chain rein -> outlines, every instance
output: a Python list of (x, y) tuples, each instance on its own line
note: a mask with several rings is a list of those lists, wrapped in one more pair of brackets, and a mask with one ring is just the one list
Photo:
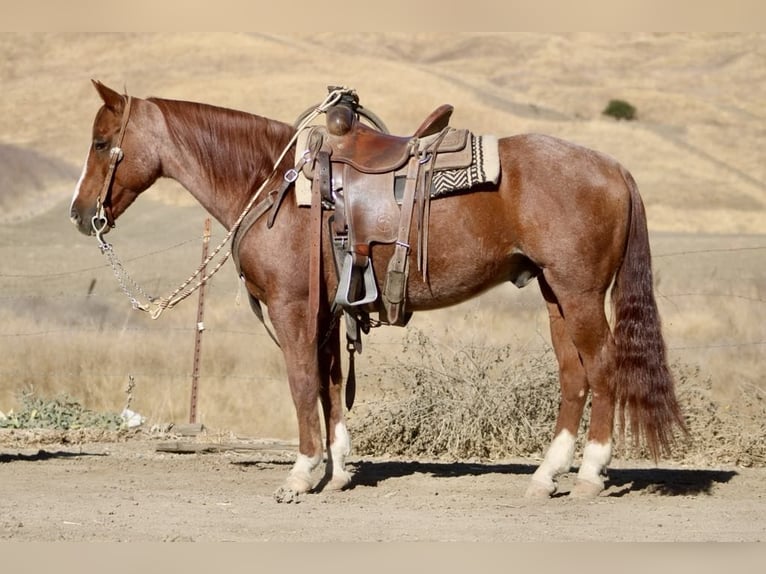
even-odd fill
[[(110, 164), (101, 193), (97, 199), (96, 212), (91, 223), (101, 251), (106, 257), (123, 292), (131, 302), (133, 309), (149, 313), (152, 319), (158, 319), (165, 309), (171, 309), (196, 291), (218, 272), (231, 255), (231, 248), (226, 252), (222, 258), (209, 273), (204, 274), (191, 288), (186, 289), (206, 268), (235, 234), (273, 176), (277, 171), (279, 165), (296, 141), (299, 134), (307, 126), (320, 114), (339, 101), (342, 96), (352, 91), (346, 88), (336, 88), (302, 121), (274, 164), (271, 174), (267, 177), (252, 197), (223, 240), (189, 277), (168, 296), (159, 298), (147, 294), (125, 269), (115, 252), (112, 245), (103, 239), (103, 234), (109, 223), (103, 204), (110, 190), (116, 166), (125, 156), (121, 147), (129, 116), (132, 98), (128, 96), (126, 108), (124, 112), (118, 144), (110, 150)], [(288, 184), (294, 182), (295, 175), (307, 158), (303, 157), (295, 166), (286, 172), (284, 179)], [(149, 303), (142, 303), (138, 297), (145, 299)]]

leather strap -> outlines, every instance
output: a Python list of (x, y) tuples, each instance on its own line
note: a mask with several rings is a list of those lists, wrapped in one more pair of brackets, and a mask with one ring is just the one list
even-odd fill
[[(273, 207), (275, 202), (274, 193), (270, 193), (247, 214), (233, 235), (231, 253), (236, 269), (237, 275), (244, 281), (244, 277), (241, 271), (241, 267), (239, 254), (241, 242), (247, 233), (255, 223), (259, 219)], [(263, 325), (271, 339), (275, 342), (278, 347), (281, 347), (278, 340), (266, 323), (260, 301), (250, 293), (248, 291), (248, 297), (251, 308), (254, 313)]]
[[(297, 161), (295, 167), (290, 169), (284, 174), (282, 182), (276, 196), (274, 206), (267, 223), (267, 228), (272, 229), (276, 216), (284, 198), (298, 178), (305, 165), (312, 161), (323, 143), (323, 139), (320, 133), (315, 129), (307, 132), (308, 146)], [(300, 149), (300, 142), (296, 144), (296, 150)]]
[(325, 151), (319, 151), (316, 155), (316, 163), (312, 188), (312, 199), (310, 217), (310, 254), (309, 269), (308, 334), (312, 341), (318, 338), (318, 331), (317, 327), (320, 299), (321, 267), (322, 249), (321, 245), (322, 227), (322, 195), (330, 190), (330, 168), (329, 153)]
[[(96, 214), (92, 222), (95, 231), (99, 233), (103, 231), (105, 226), (114, 227), (115, 223), (111, 213), (111, 207), (109, 204), (110, 195), (115, 171), (118, 163), (123, 159), (124, 153), (122, 149), (122, 145), (130, 115), (132, 104), (132, 97), (128, 95), (126, 101), (121, 120), (120, 130), (117, 137), (117, 141), (110, 151), (110, 163), (104, 181), (102, 188), (96, 200)], [(99, 228), (95, 227), (97, 218), (103, 220)]]
[(427, 281), (428, 275), (428, 246), (431, 192), (433, 175), (433, 170), (438, 154), (437, 150), (440, 144), (450, 130), (449, 126), (443, 128), (440, 132), (424, 151), (427, 155), (426, 167), (421, 163), (421, 180), (419, 183), (420, 195), (419, 199), (418, 242), (418, 267), (422, 274), (423, 281)]
[(405, 296), (407, 277), (406, 271), (408, 255), (410, 250), (409, 239), (412, 214), (420, 167), (420, 158), (416, 155), (412, 155), (409, 161), (401, 210), (401, 215), (397, 239), (393, 255), (389, 263), (384, 296), (384, 302), (390, 324), (396, 324), (400, 317)]
[(273, 206), (275, 202), (274, 194), (270, 193), (249, 212), (242, 221), (240, 225), (236, 230), (232, 239), (232, 258), (235, 264), (237, 275), (242, 276), (239, 257), (240, 245), (247, 233), (257, 220), (270, 210)]

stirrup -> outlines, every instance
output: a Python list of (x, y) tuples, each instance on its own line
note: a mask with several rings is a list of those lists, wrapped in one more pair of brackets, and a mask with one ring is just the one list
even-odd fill
[(335, 304), (345, 307), (350, 307), (364, 305), (374, 302), (378, 297), (378, 292), (372, 267), (370, 258), (367, 258), (366, 264), (363, 270), (363, 275), (364, 293), (360, 299), (353, 301), (349, 300), (354, 266), (353, 263), (353, 254), (347, 253), (345, 257), (343, 267), (341, 271), (335, 299)]

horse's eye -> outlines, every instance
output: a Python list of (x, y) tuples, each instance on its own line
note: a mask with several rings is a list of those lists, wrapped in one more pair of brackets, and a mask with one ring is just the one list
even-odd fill
[(94, 150), (98, 152), (105, 151), (109, 146), (109, 142), (104, 140), (95, 140), (93, 144), (94, 148)]

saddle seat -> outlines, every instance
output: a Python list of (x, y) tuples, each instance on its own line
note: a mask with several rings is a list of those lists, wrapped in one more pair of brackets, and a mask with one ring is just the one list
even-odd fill
[(357, 120), (355, 112), (350, 106), (342, 105), (334, 106), (327, 114), (327, 123), (332, 151), (332, 161), (348, 164), (361, 173), (378, 174), (398, 170), (406, 163), (413, 153), (413, 144), (417, 139), (438, 133), (447, 126), (454, 107), (445, 103), (428, 115), (412, 136), (398, 136), (387, 134), (367, 126)]

